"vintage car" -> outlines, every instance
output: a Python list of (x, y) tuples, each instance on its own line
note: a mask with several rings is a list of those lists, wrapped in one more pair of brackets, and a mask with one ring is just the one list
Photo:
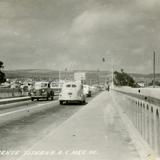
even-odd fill
[(83, 92), (87, 97), (91, 97), (92, 93), (91, 95), (91, 87), (88, 85), (83, 85)]
[(59, 95), (59, 103), (62, 104), (65, 102), (65, 103), (76, 102), (81, 104), (85, 104), (86, 100), (85, 95), (83, 93), (83, 85), (81, 83), (72, 81), (73, 82), (70, 82), (64, 83), (60, 94)]
[(31, 100), (33, 101), (35, 99), (39, 100), (40, 99), (44, 99), (49, 100), (49, 97), (52, 101), (54, 98), (54, 92), (50, 87), (50, 83), (48, 82), (35, 82), (35, 83), (32, 90), (30, 92)]
[(64, 83), (66, 82), (62, 80), (58, 81), (53, 81), (50, 83), (50, 87), (54, 92), (54, 93), (58, 95), (61, 91)]

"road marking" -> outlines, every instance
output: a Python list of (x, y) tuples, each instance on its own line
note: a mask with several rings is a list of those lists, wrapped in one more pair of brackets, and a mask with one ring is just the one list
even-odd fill
[(2, 117), (12, 114), (24, 111), (31, 110), (37, 108), (39, 108), (46, 105), (53, 104), (57, 103), (57, 99), (56, 101), (47, 103), (45, 104), (37, 104), (36, 106), (24, 108), (25, 109), (21, 109), (14, 111), (9, 112), (1, 114), (0, 113), (0, 117)]

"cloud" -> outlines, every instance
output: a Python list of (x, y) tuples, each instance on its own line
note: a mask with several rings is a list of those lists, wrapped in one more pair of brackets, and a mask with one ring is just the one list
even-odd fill
[(158, 0), (140, 0), (142, 1), (136, 0), (137, 4), (142, 7), (144, 8), (142, 9), (151, 9), (156, 8), (160, 6), (160, 1)]
[(148, 72), (148, 70), (145, 66), (150, 58), (150, 54), (155, 50), (159, 53), (160, 49), (159, 44), (160, 39), (159, 32), (160, 21), (159, 17), (160, 13), (159, 6), (160, 0), (134, 0), (130, 1), (126, 0), (69, 0), (57, 0), (59, 1), (49, 0), (2, 0), (0, 3), (0, 55), (7, 68), (48, 68), (57, 69), (67, 67), (77, 69), (110, 69), (109, 59), (104, 65), (101, 61), (102, 57), (106, 57), (110, 54), (119, 68), (123, 68), (126, 70), (139, 71), (140, 66), (141, 71)]
[(98, 30), (103, 28), (112, 26), (112, 27), (117, 25), (121, 25), (127, 22), (127, 24), (130, 19), (130, 16), (123, 10), (117, 11), (109, 8), (99, 8), (101, 9), (93, 10), (89, 10), (85, 11), (80, 15), (74, 19), (72, 26), (71, 31), (76, 34), (83, 34), (92, 33)]

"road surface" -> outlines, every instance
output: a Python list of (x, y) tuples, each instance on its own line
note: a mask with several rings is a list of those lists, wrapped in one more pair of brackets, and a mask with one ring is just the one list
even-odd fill
[[(55, 106), (47, 109), (48, 111), (44, 111), (34, 114), (28, 119), (22, 119), (22, 121), (15, 121), (10, 127), (13, 128), (13, 133), (19, 134), (18, 139), (14, 140), (18, 143), (18, 147), (13, 148), (13, 144), (11, 148), (18, 152), (11, 155), (11, 151), (5, 155), (5, 153), (1, 154), (1, 159), (7, 159), (11, 158), (14, 160), (32, 160), (30, 159), (39, 160), (105, 160), (141, 160), (140, 156), (134, 143), (122, 120), (121, 116), (118, 112), (115, 106), (114, 98), (111, 92), (105, 91), (97, 96), (93, 99), (85, 106), (73, 105), (66, 105), (59, 107), (59, 105), (55, 103)], [(25, 126), (16, 124), (22, 123), (23, 121), (27, 122)], [(32, 140), (29, 137), (29, 142), (26, 137), (27, 137), (28, 133)], [(36, 114), (38, 114), (40, 118), (36, 119)], [(13, 143), (14, 136), (8, 136), (12, 138)], [(3, 149), (5, 150), (9, 149), (4, 147)], [(54, 104), (46, 104), (49, 106)], [(1, 143), (5, 144), (5, 140)], [(19, 128), (16, 132), (16, 127)], [(7, 142), (12, 141), (8, 139)], [(10, 147), (9, 143), (7, 147)]]
[[(0, 150), (23, 150), (27, 149), (42, 138), (42, 137), (50, 132), (50, 128), (55, 128), (62, 123), (79, 110), (86, 105), (71, 104), (69, 105), (59, 105), (59, 103), (57, 100), (53, 101), (49, 101), (41, 100), (43, 101), (38, 101), (30, 102), (32, 101), (19, 102), (11, 104), (0, 105)], [(88, 102), (96, 96), (97, 95), (93, 95), (93, 97), (89, 98), (87, 98), (87, 102)], [(0, 160), (2, 157), (1, 155)]]

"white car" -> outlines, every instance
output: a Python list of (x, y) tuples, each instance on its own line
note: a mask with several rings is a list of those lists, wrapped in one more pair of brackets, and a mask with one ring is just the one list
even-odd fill
[(91, 91), (92, 93), (96, 93), (98, 90), (96, 86), (91, 86)]
[(91, 89), (89, 85), (83, 85), (83, 92), (87, 97), (91, 97), (92, 93), (91, 95)]
[(59, 103), (62, 104), (65, 102), (65, 103), (74, 102), (78, 102), (82, 104), (85, 104), (86, 100), (85, 95), (83, 93), (83, 85), (81, 83), (77, 82), (66, 82), (68, 83), (64, 83), (60, 94), (59, 95)]

